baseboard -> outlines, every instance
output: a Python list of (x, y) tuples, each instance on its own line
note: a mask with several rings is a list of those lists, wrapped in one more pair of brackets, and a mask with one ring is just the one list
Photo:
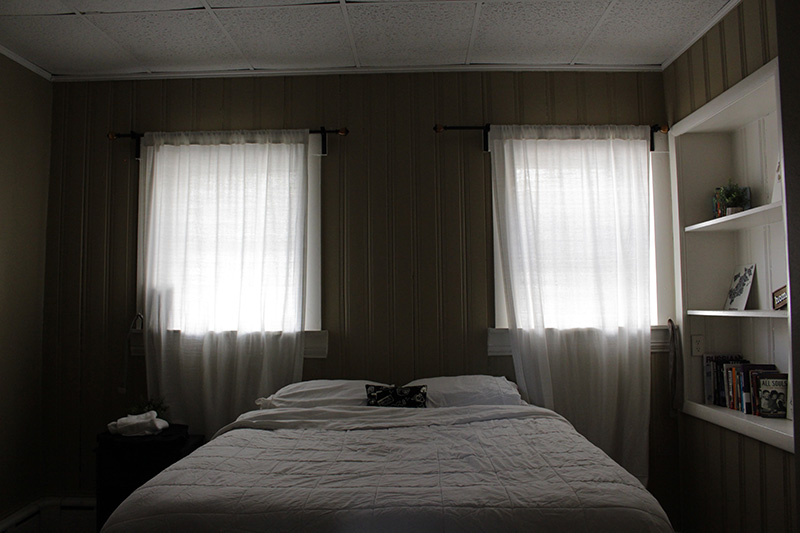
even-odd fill
[(25, 506), (19, 510), (0, 521), (0, 533), (4, 533), (9, 530), (19, 526), (45, 511), (54, 510), (73, 510), (77, 509), (94, 510), (96, 507), (96, 499), (91, 497), (48, 497), (41, 498)]

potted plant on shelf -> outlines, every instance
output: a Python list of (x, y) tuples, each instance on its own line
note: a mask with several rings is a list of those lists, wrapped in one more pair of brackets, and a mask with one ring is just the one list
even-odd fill
[(740, 186), (734, 182), (730, 181), (727, 185), (717, 189), (717, 193), (715, 196), (715, 204), (718, 206), (717, 209), (718, 216), (721, 216), (719, 207), (724, 206), (724, 214), (729, 215), (740, 212), (748, 208), (750, 199), (749, 188)]

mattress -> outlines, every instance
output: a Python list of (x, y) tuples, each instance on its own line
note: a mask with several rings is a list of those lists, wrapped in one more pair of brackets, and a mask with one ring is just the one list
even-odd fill
[(668, 518), (652, 495), (636, 479), (573, 429), (566, 420), (549, 410), (531, 406), (474, 406), (431, 409), (411, 409), (360, 407), (289, 408), (251, 411), (221, 430), (215, 438), (138, 489), (113, 513), (102, 532), (231, 531), (425, 531), (672, 531)]

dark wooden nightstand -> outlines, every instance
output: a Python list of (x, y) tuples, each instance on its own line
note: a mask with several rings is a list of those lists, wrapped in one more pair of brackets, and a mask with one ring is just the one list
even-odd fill
[(105, 432), (98, 435), (96, 455), (97, 465), (97, 529), (100, 530), (107, 519), (120, 503), (137, 488), (169, 466), (186, 456), (203, 444), (204, 435), (190, 435), (186, 425), (173, 424), (157, 435), (139, 436), (120, 436)]

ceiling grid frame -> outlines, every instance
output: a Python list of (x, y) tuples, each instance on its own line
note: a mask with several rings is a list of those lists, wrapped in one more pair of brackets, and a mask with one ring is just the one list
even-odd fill
[[(144, 0), (133, 4), (124, 0), (42, 0), (35, 2), (14, 1), (0, 4), (0, 52), (50, 81), (84, 81), (364, 73), (499, 71), (662, 71), (705, 33), (740, 4), (743, 0), (710, 0), (700, 3), (689, 0), (606, 0), (583, 4), (581, 0)], [(57, 28), (70, 17), (75, 17), (63, 34)], [(80, 32), (75, 23), (90, 24), (92, 32)], [(142, 29), (146, 36), (139, 51), (136, 35)], [(227, 44), (210, 54), (202, 52), (223, 42)], [(550, 52), (558, 50), (561, 35), (568, 36), (557, 55)], [(260, 14), (249, 25), (247, 11)], [(159, 43), (170, 44), (163, 48), (165, 56), (159, 58)], [(471, 21), (460, 6), (470, 5)], [(602, 53), (601, 46), (611, 46), (614, 53)], [(114, 29), (122, 30), (122, 40), (115, 39)], [(626, 13), (634, 17), (619, 26)], [(338, 16), (327, 10), (337, 6)], [(374, 30), (384, 23), (387, 31)], [(676, 23), (669, 26), (671, 12)], [(209, 18), (204, 24), (200, 12)], [(289, 48), (278, 49), (285, 42)]]

